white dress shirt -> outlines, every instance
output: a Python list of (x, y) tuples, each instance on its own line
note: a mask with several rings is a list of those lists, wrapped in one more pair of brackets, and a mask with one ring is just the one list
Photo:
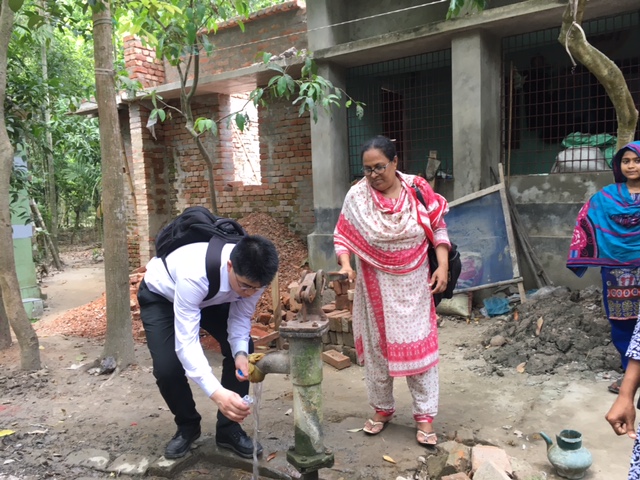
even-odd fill
[(212, 299), (204, 301), (209, 289), (205, 260), (208, 243), (194, 243), (178, 248), (166, 257), (166, 268), (161, 258), (154, 257), (148, 263), (144, 279), (150, 291), (160, 295), (172, 302), (174, 306), (175, 328), (175, 351), (185, 370), (187, 377), (196, 382), (209, 397), (221, 387), (219, 380), (215, 377), (202, 348), (199, 337), (201, 314), (201, 309), (208, 306), (229, 303), (228, 338), (233, 355), (240, 351), (248, 352), (252, 316), (258, 301), (264, 290), (260, 289), (249, 297), (242, 297), (231, 289), (227, 264), (235, 244), (226, 244), (222, 249), (220, 272), (220, 290)]

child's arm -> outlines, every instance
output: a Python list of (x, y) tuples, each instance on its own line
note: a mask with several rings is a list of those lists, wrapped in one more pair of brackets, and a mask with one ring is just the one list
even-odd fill
[(640, 385), (640, 360), (630, 359), (627, 369), (625, 373), (618, 397), (609, 411), (606, 415), (606, 419), (611, 425), (614, 431), (618, 435), (622, 435), (626, 434), (632, 438), (636, 439), (635, 422), (636, 413), (634, 403), (634, 398), (637, 390)]

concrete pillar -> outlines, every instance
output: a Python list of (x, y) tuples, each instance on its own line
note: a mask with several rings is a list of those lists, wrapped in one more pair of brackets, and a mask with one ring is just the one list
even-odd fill
[(459, 198), (495, 184), (489, 171), (492, 166), (497, 173), (497, 166), (500, 160), (500, 141), (501, 137), (500, 124), (500, 98), (502, 77), (501, 72), (501, 49), (500, 40), (485, 32), (477, 30), (454, 36), (452, 40), (452, 97), (454, 198)]
[[(333, 245), (333, 231), (339, 215), (345, 195), (349, 187), (347, 114), (345, 108), (332, 110), (331, 116), (320, 110), (317, 123), (311, 122), (312, 167), (314, 208), (316, 223), (315, 229), (308, 237), (309, 262), (312, 269), (334, 270), (337, 266)], [(319, 74), (332, 82), (334, 86), (345, 88), (346, 73), (340, 67), (329, 64), (319, 65)]]

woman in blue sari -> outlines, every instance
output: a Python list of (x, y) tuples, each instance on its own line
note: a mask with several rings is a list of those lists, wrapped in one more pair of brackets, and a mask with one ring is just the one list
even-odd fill
[[(581, 278), (588, 267), (601, 267), (601, 271), (605, 312), (611, 324), (612, 342), (620, 354), (623, 372), (627, 369), (628, 360), (626, 355), (640, 310), (640, 142), (636, 141), (629, 144), (619, 150), (614, 157), (612, 165), (615, 183), (608, 185), (591, 197), (579, 212), (566, 266)], [(619, 379), (608, 387), (614, 393), (618, 393), (622, 379)]]

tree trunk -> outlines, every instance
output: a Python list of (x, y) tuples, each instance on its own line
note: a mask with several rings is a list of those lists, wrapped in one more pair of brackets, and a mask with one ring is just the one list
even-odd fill
[(0, 289), (0, 350), (4, 350), (9, 348), (12, 344), (11, 332), (8, 317), (6, 314), (2, 300), (2, 294)]
[(112, 42), (112, 23), (109, 0), (103, 0), (94, 7), (93, 20), (95, 72), (96, 82), (96, 97), (98, 105), (101, 150), (104, 217), (104, 244), (107, 328), (103, 357), (114, 357), (117, 361), (118, 367), (123, 368), (135, 362), (130, 305), (128, 250), (126, 234), (127, 228), (127, 221), (122, 167), (124, 163), (124, 159), (116, 100), (115, 77)]
[(12, 226), (10, 210), (10, 197), (7, 193), (10, 188), (10, 179), (13, 167), (13, 149), (6, 128), (4, 102), (6, 93), (8, 45), (11, 37), (14, 13), (9, 7), (8, 0), (1, 0), (0, 7), (0, 193), (0, 239), (0, 245), (4, 246), (0, 251), (0, 290), (4, 307), (5, 313), (20, 345), (21, 359), (21, 370), (39, 370), (41, 366), (38, 339), (26, 313), (22, 302), (15, 264), (12, 234)]
[[(563, 14), (562, 25), (558, 40), (564, 46), (568, 49), (572, 56), (585, 66), (598, 80), (603, 86), (615, 108), (618, 122), (617, 141), (617, 150), (634, 140), (638, 117), (634, 102), (623, 74), (614, 62), (588, 42), (583, 31), (579, 26), (581, 24), (587, 0), (577, 0), (574, 2), (570, 0)], [(575, 2), (576, 11), (573, 10)]]
[[(42, 108), (45, 128), (45, 139), (46, 149), (45, 153), (47, 170), (47, 182), (48, 204), (51, 215), (51, 223), (48, 229), (51, 237), (52, 243), (54, 247), (52, 251), (57, 259), (57, 263), (59, 263), (58, 250), (58, 217), (57, 192), (55, 180), (55, 172), (53, 152), (53, 145), (51, 129), (50, 97), (48, 87), (49, 78), (48, 73), (47, 45), (44, 40), (41, 46), (41, 58), (43, 82), (47, 87)], [(49, 27), (49, 23), (45, 0), (41, 0), (41, 6), (47, 28)]]
[[(200, 56), (196, 47), (194, 47), (194, 52), (188, 58), (186, 70), (184, 73), (179, 69), (181, 84), (181, 92), (180, 96), (181, 110), (185, 118), (185, 127), (194, 139), (199, 151), (203, 157), (207, 167), (210, 201), (212, 212), (217, 215), (217, 202), (215, 188), (215, 180), (213, 164), (213, 158), (204, 145), (199, 134), (194, 127), (194, 119), (191, 106), (191, 102), (197, 90), (199, 79)], [(186, 91), (186, 83), (189, 78), (189, 67), (193, 65), (193, 74), (191, 87), (189, 92)]]

